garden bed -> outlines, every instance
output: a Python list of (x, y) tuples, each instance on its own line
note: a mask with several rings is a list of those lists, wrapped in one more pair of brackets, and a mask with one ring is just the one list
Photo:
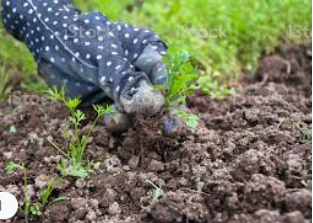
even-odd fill
[[(312, 60), (311, 46), (298, 46), (280, 51), (263, 59), (253, 80), (243, 80), (242, 91), (235, 95), (222, 100), (214, 99), (199, 93), (189, 98), (188, 103), (191, 109), (201, 117), (202, 122), (196, 133), (184, 132), (173, 138), (166, 138), (161, 134), (158, 118), (145, 119), (138, 117), (134, 128), (121, 135), (110, 135), (100, 124), (95, 130), (88, 147), (88, 160), (93, 162), (96, 170), (85, 179), (66, 178), (60, 187), (53, 191), (50, 201), (61, 196), (68, 198), (46, 206), (40, 216), (28, 216), (28, 222), (269, 222), (305, 222), (311, 220), (312, 202), (311, 182), (312, 156), (311, 132), (312, 122), (311, 112), (312, 92), (311, 74)], [(62, 136), (69, 125), (69, 114), (61, 104), (40, 101), (36, 103), (3, 103), (0, 107), (0, 191), (8, 191), (15, 195), (23, 206), (23, 186), (22, 175), (18, 173), (10, 175), (5, 172), (5, 164), (12, 160), (18, 163), (24, 163), (29, 172), (28, 193), (35, 202), (46, 181), (58, 175), (57, 164), (62, 156), (46, 140), (51, 138), (62, 147), (66, 148), (66, 142)], [(10, 222), (25, 222), (25, 216), (21, 210)], [(165, 193), (156, 197), (156, 189), (152, 183)], [(89, 118), (94, 116), (93, 112), (87, 112)], [(23, 99), (30, 96), (26, 93), (22, 93)]]

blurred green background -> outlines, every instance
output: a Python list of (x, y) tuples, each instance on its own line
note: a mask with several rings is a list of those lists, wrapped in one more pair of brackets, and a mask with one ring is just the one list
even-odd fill
[[(167, 42), (170, 48), (170, 53), (174, 54), (178, 51), (186, 50), (193, 55), (195, 65), (199, 67), (204, 75), (210, 76), (212, 80), (216, 80), (222, 86), (234, 81), (242, 73), (253, 73), (261, 56), (267, 54), (280, 45), (289, 45), (306, 42), (311, 42), (312, 12), (312, 0), (179, 0), (145, 0), (90, 0), (86, 1), (74, 0), (76, 4), (85, 11), (92, 10), (98, 10), (106, 14), (111, 20), (126, 22), (153, 29)], [(0, 29), (0, 100), (10, 89), (10, 76), (18, 77), (22, 87), (30, 91), (39, 91), (45, 87), (36, 75), (36, 66), (25, 46), (11, 38), (3, 29), (1, 24)]]

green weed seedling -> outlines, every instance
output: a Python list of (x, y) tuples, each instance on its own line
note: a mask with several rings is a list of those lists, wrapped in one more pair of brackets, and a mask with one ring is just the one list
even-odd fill
[(149, 180), (146, 181), (150, 184), (150, 185), (154, 187), (152, 201), (151, 199), (150, 206), (153, 206), (157, 201), (158, 203), (159, 198), (163, 196), (164, 195), (164, 191), (159, 187)]
[(177, 115), (184, 118), (187, 126), (192, 129), (195, 130), (196, 130), (199, 124), (199, 117), (194, 114), (181, 110), (177, 109), (173, 112)]
[(31, 201), (28, 191), (27, 184), (28, 186), (28, 172), (24, 164), (20, 164), (22, 165), (12, 162), (14, 161), (11, 161), (7, 163), (5, 169), (7, 173), (8, 174), (12, 174), (17, 171), (21, 171), (23, 175), (23, 186), (24, 204), (24, 210), (23, 210), (26, 217), (29, 216), (30, 213)]
[(55, 199), (50, 203), (48, 202), (51, 195), (55, 188), (61, 185), (62, 183), (63, 178), (61, 177), (55, 177), (48, 181), (45, 188), (41, 191), (40, 195), (39, 202), (35, 203), (31, 206), (31, 213), (34, 215), (41, 215), (41, 211), (44, 207), (48, 205), (62, 200), (67, 199), (67, 197), (59, 197)]
[(302, 127), (299, 121), (292, 118), (283, 118), (279, 123), (277, 127), (276, 126), (277, 130), (281, 127), (283, 123), (285, 123), (290, 126), (293, 130), (299, 131), (299, 132), (302, 136), (303, 140), (305, 140), (311, 142), (312, 140), (312, 134), (311, 130), (305, 129), (307, 128)]
[(308, 141), (312, 141), (312, 133), (309, 131), (308, 131), (304, 133), (304, 139)]
[(89, 165), (85, 163), (85, 154), (88, 141), (95, 127), (98, 120), (106, 114), (111, 114), (115, 112), (114, 108), (111, 106), (103, 107), (105, 106), (96, 105), (92, 106), (97, 113), (97, 116), (87, 134), (83, 135), (81, 132), (81, 123), (86, 119), (86, 115), (82, 111), (77, 108), (81, 104), (81, 100), (77, 98), (67, 99), (65, 95), (65, 90), (63, 87), (60, 91), (55, 87), (47, 90), (47, 95), (50, 100), (55, 101), (59, 101), (63, 103), (70, 112), (70, 116), (69, 120), (73, 126), (74, 135), (74, 139), (70, 140), (67, 133), (65, 131), (64, 136), (65, 140), (69, 140), (69, 146), (65, 149), (61, 149), (60, 147), (50, 140), (49, 141), (50, 144), (61, 153), (64, 157), (59, 164), (58, 168), (63, 176), (72, 176), (81, 178), (83, 177), (87, 177), (91, 169)]
[[(32, 202), (32, 201), (29, 195), (27, 187), (28, 183), (28, 171), (24, 164), (18, 164), (12, 161), (11, 161), (6, 164), (6, 165), (5, 169), (7, 173), (8, 174), (12, 174), (17, 171), (21, 171), (23, 175), (23, 187), (24, 203), (24, 207), (23, 211), (26, 218), (27, 219), (30, 214), (37, 216), (41, 215), (43, 209), (48, 203), (49, 198), (56, 187), (60, 185), (63, 179), (59, 177), (51, 179), (47, 184), (45, 188), (40, 194), (39, 201), (37, 202)], [(50, 203), (55, 203), (55, 202), (60, 200), (64, 197), (60, 197), (54, 200)]]
[(17, 129), (16, 125), (11, 125), (8, 130), (10, 134), (11, 133), (17, 133)]
[(163, 89), (166, 93), (166, 102), (168, 106), (172, 106), (176, 104), (186, 104), (186, 97), (191, 95), (197, 91), (202, 91), (207, 94), (215, 98), (219, 98), (224, 97), (233, 93), (233, 89), (230, 89), (222, 86), (208, 76), (199, 74), (198, 69), (194, 67), (191, 61), (191, 54), (185, 51), (183, 51), (176, 54), (165, 59), (167, 64), (168, 72), (168, 77), (167, 86)]
[[(166, 108), (172, 108), (179, 107), (179, 105), (186, 105), (186, 98), (198, 91), (206, 92), (205, 93), (214, 97), (222, 97), (231, 94), (233, 91), (225, 87), (222, 87), (207, 76), (201, 76), (195, 67), (191, 64), (191, 55), (187, 52), (181, 52), (173, 56), (166, 58), (166, 62), (168, 70), (167, 86), (157, 86), (157, 88), (164, 91), (166, 96)], [(188, 127), (194, 130), (198, 127), (199, 119), (195, 114), (179, 109), (175, 109), (174, 113), (184, 118)]]
[(311, 142), (312, 140), (312, 132), (309, 130), (307, 130), (302, 127), (301, 127), (299, 123), (294, 123), (294, 128), (296, 128), (301, 134), (304, 140)]

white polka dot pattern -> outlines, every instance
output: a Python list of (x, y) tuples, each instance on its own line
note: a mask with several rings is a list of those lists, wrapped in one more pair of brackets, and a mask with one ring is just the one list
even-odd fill
[[(149, 44), (153, 46), (155, 50), (161, 54), (165, 54), (167, 47), (154, 32), (146, 29), (141, 29), (128, 24), (110, 22), (107, 17), (98, 12), (91, 12), (83, 14), (71, 4), (70, 0), (2, 0), (2, 4), (1, 13), (4, 26), (14, 37), (26, 43), (38, 64), (38, 69), (39, 72), (50, 85), (55, 84), (60, 86), (65, 84), (75, 96), (75, 92), (83, 96), (102, 89), (104, 86), (111, 85), (113, 90), (117, 92), (124, 88), (119, 83), (127, 84), (123, 80), (126, 75), (128, 80), (135, 71), (133, 64), (143, 51)], [(49, 64), (50, 69), (47, 70), (43, 64)]]

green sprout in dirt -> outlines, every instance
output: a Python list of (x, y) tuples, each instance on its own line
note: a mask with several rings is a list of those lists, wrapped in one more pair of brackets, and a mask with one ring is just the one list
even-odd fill
[(47, 183), (45, 188), (41, 191), (40, 195), (39, 202), (34, 203), (31, 207), (31, 213), (34, 215), (41, 215), (42, 211), (42, 210), (45, 206), (50, 205), (59, 201), (64, 200), (69, 198), (65, 197), (59, 197), (55, 199), (50, 203), (48, 202), (51, 195), (55, 188), (60, 186), (62, 183), (63, 178), (61, 177), (57, 177), (50, 179)]
[(304, 139), (311, 142), (312, 140), (312, 135), (311, 131), (307, 131), (303, 133), (303, 135)]
[(293, 128), (297, 129), (300, 133), (301, 134), (303, 139), (310, 142), (312, 141), (312, 134), (311, 130), (307, 130), (298, 123), (294, 122), (293, 124)]
[[(47, 184), (45, 188), (40, 194), (39, 201), (37, 202), (32, 202), (31, 198), (28, 191), (28, 171), (24, 164), (18, 164), (12, 161), (11, 161), (6, 164), (6, 165), (5, 169), (7, 173), (8, 174), (12, 174), (15, 172), (20, 171), (23, 175), (23, 189), (24, 203), (24, 207), (23, 211), (27, 219), (29, 215), (30, 214), (38, 216), (42, 214), (42, 211), (45, 206), (48, 205), (48, 201), (52, 193), (55, 189), (55, 188), (61, 184), (62, 180), (60, 177), (54, 178), (47, 182)], [(54, 203), (63, 199), (65, 198), (63, 197), (59, 197), (50, 203)]]
[[(191, 55), (187, 52), (181, 52), (171, 57), (166, 58), (166, 62), (168, 70), (167, 86), (157, 86), (159, 89), (164, 91), (166, 96), (166, 107), (170, 108), (173, 107), (177, 107), (180, 105), (185, 105), (187, 97), (193, 94), (197, 91), (201, 91), (213, 97), (223, 97), (227, 95), (232, 93), (232, 90), (225, 87), (222, 87), (211, 79), (209, 76), (201, 76), (196, 68), (192, 64), (191, 59)], [(182, 117), (186, 120), (186, 125), (192, 129), (196, 129), (198, 125), (199, 119), (197, 116), (189, 112), (177, 109), (173, 111), (178, 115)]]
[(184, 118), (187, 121), (185, 121), (187, 126), (194, 130), (197, 129), (197, 128), (199, 124), (199, 117), (194, 114), (178, 109), (177, 109), (173, 112), (177, 115)]
[(163, 196), (164, 195), (164, 191), (159, 187), (149, 180), (146, 181), (150, 184), (150, 185), (154, 187), (152, 201), (151, 199), (150, 206), (153, 206), (157, 201), (158, 203), (159, 198)]
[(281, 120), (278, 125), (277, 128), (278, 130), (282, 125), (282, 124), (286, 123), (287, 125), (292, 126), (290, 127), (294, 130), (300, 131), (299, 132), (304, 140), (311, 142), (312, 142), (312, 134), (311, 129), (308, 129), (303, 126), (299, 121), (292, 118), (285, 118)]
[[(51, 145), (61, 153), (64, 157), (59, 164), (58, 168), (63, 176), (86, 177), (90, 173), (90, 168), (86, 165), (84, 160), (88, 141), (95, 127), (98, 120), (106, 114), (111, 114), (115, 112), (114, 108), (111, 106), (106, 106), (94, 105), (93, 107), (97, 114), (97, 116), (93, 122), (91, 127), (86, 135), (81, 134), (81, 129), (82, 121), (86, 120), (86, 115), (82, 111), (77, 108), (81, 104), (81, 100), (77, 98), (70, 99), (66, 98), (65, 93), (65, 89), (58, 90), (55, 86), (47, 91), (47, 95), (50, 100), (55, 101), (59, 101), (63, 103), (70, 112), (70, 121), (73, 126), (74, 135), (74, 139), (69, 142), (69, 146), (65, 150), (60, 148), (60, 147), (50, 140), (49, 141)], [(65, 133), (64, 136), (69, 135)]]
[(215, 98), (220, 98), (228, 95), (233, 93), (233, 90), (225, 87), (221, 87), (217, 82), (213, 80), (208, 76), (200, 75), (198, 69), (193, 66), (192, 61), (192, 57), (187, 51), (183, 51), (178, 53), (173, 56), (166, 58), (166, 62), (168, 70), (168, 75), (167, 86), (165, 90), (166, 94), (166, 102), (168, 107), (178, 104), (185, 104), (187, 97), (193, 94), (197, 91), (201, 91)]
[(16, 171), (21, 171), (23, 175), (23, 186), (24, 204), (24, 210), (23, 210), (26, 217), (29, 215), (31, 206), (31, 200), (28, 191), (28, 172), (24, 164), (20, 164), (22, 165), (12, 162), (14, 161), (11, 161), (6, 165), (5, 169), (8, 174), (12, 174)]
[(8, 130), (10, 134), (11, 133), (17, 133), (17, 129), (16, 125), (11, 125)]

